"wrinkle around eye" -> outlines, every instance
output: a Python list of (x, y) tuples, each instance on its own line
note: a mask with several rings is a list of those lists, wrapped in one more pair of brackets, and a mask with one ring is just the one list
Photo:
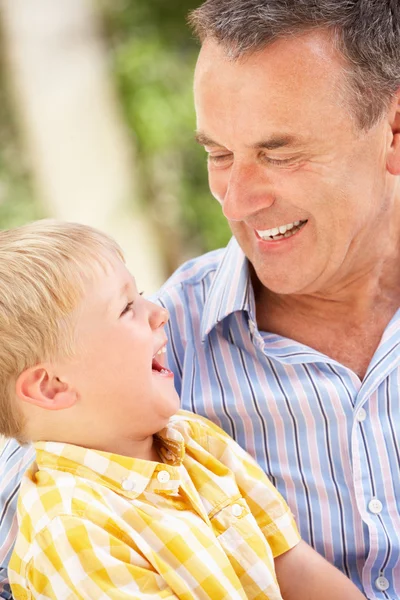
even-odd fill
[(217, 155), (208, 154), (207, 159), (208, 163), (214, 166), (218, 167), (222, 167), (229, 166), (233, 161), (233, 155), (234, 154), (230, 153), (229, 154)]

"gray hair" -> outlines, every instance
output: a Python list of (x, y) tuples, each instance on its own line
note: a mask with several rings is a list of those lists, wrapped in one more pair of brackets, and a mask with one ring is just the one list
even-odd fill
[(261, 50), (276, 40), (302, 34), (315, 29), (332, 30), (334, 44), (349, 66), (345, 69), (347, 86), (352, 92), (353, 110), (359, 125), (363, 129), (371, 128), (381, 118), (400, 86), (400, 0), (206, 0), (200, 7), (190, 13), (189, 23), (202, 43), (207, 38), (211, 38), (221, 45), (232, 60), (238, 60), (244, 56)]

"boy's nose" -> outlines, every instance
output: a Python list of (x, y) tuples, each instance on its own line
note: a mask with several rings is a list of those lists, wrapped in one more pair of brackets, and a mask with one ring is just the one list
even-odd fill
[(153, 329), (156, 329), (162, 327), (167, 323), (169, 319), (169, 315), (168, 310), (160, 306), (153, 304), (152, 309), (150, 312), (150, 322)]

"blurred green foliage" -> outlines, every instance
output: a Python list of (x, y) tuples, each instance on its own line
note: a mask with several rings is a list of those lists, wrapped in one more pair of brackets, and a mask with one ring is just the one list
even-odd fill
[[(218, 203), (213, 199), (208, 187), (205, 151), (194, 142), (195, 120), (192, 92), (193, 72), (199, 48), (186, 23), (187, 13), (199, 4), (199, 0), (182, 0), (173, 3), (165, 0), (97, 0), (107, 45), (110, 50), (110, 65), (116, 84), (126, 122), (131, 134), (136, 154), (134, 168), (138, 172), (141, 197), (158, 231), (167, 269), (171, 271), (186, 258), (226, 244), (231, 235)], [(5, 228), (44, 216), (44, 209), (35, 197), (26, 157), (19, 139), (12, 106), (12, 98), (7, 91), (5, 71), (0, 61), (0, 227)]]
[(7, 88), (4, 65), (0, 61), (0, 228), (4, 229), (22, 224), (27, 221), (36, 219), (44, 216), (41, 208), (34, 196), (30, 178), (29, 169), (21, 146), (15, 121), (15, 115), (12, 109), (12, 100)]
[(172, 3), (165, 0), (103, 0), (102, 4), (109, 44), (112, 49), (111, 60), (126, 119), (135, 141), (141, 184), (142, 196), (163, 229), (167, 228), (167, 235), (175, 249), (169, 259), (171, 269), (186, 255), (206, 251), (225, 245), (230, 237), (230, 232), (219, 205), (212, 197), (208, 187), (205, 151), (194, 142), (195, 122), (192, 89), (194, 68), (199, 46), (186, 23), (187, 13), (199, 4), (199, 0), (182, 0)]

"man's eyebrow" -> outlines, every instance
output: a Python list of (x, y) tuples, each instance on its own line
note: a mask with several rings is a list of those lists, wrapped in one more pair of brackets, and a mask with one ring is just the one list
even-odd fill
[[(300, 140), (294, 136), (290, 135), (274, 135), (269, 138), (256, 143), (251, 146), (252, 148), (259, 149), (275, 150), (287, 146), (292, 146), (299, 145)], [(204, 133), (198, 131), (195, 136), (196, 142), (203, 146), (218, 147), (223, 147), (223, 144), (221, 144), (212, 139)]]
[(290, 135), (276, 135), (264, 140), (260, 141), (253, 145), (254, 148), (273, 150), (281, 148), (281, 147), (299, 145), (299, 139), (294, 136)]
[(195, 139), (197, 143), (203, 146), (208, 146), (217, 147), (217, 146), (221, 147), (222, 145), (217, 142), (213, 140), (205, 134), (201, 132), (196, 132)]

